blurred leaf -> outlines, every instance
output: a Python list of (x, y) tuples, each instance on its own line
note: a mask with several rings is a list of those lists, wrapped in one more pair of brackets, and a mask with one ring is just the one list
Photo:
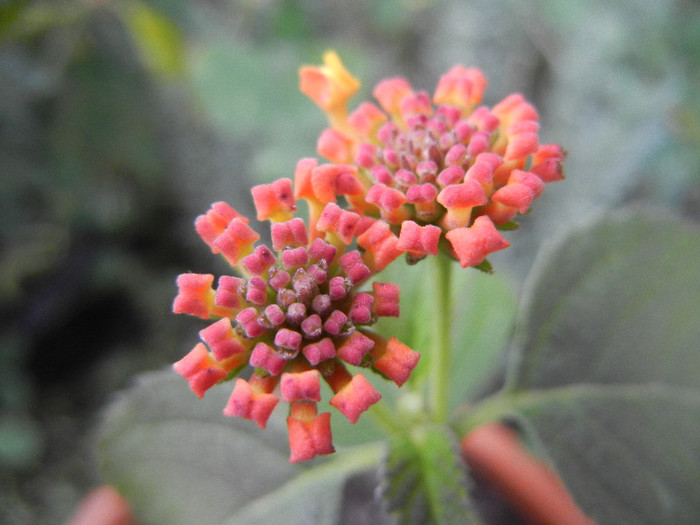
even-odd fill
[(492, 407), (502, 402), (501, 413), (514, 413), (551, 459), (584, 511), (600, 524), (693, 523), (700, 521), (700, 366), (700, 267), (700, 230), (658, 215), (626, 214), (598, 222), (570, 236), (537, 261), (538, 272), (529, 283), (517, 346), (518, 350), (505, 395), (492, 401)]
[(88, 13), (89, 7), (81, 2), (30, 2), (19, 0), (3, 2), (0, 6), (0, 43), (32, 37), (54, 28), (69, 25), (79, 20)]
[(40, 427), (37, 422), (25, 415), (2, 413), (0, 417), (0, 467), (19, 469), (31, 466), (40, 460), (45, 446)]
[(488, 274), (474, 270), (464, 270), (455, 266), (453, 273), (454, 291), (452, 300), (453, 308), (453, 349), (450, 378), (451, 382), (450, 412), (480, 386), (495, 365), (512, 333), (516, 309), (515, 298), (506, 279), (498, 274)]
[(550, 390), (542, 394), (525, 395), (516, 403), (516, 407), (542, 448), (552, 461), (582, 509), (600, 525), (649, 524), (669, 523), (689, 525), (700, 522), (700, 391), (655, 384), (638, 386), (586, 385)]
[(292, 525), (303, 525), (311, 523), (318, 525), (333, 525), (337, 523), (341, 509), (344, 485), (349, 476), (376, 466), (383, 446), (375, 445), (362, 448), (342, 450), (338, 452), (327, 460), (305, 471), (278, 488), (268, 493), (260, 495), (228, 517), (225, 523), (231, 525), (257, 525), (261, 523), (276, 523), (282, 516), (285, 523)]
[(700, 354), (697, 343), (700, 339), (700, 268), (696, 263), (700, 258), (700, 233), (697, 228), (657, 215), (627, 214), (599, 222), (570, 236), (539, 260), (526, 293), (522, 330), (519, 335), (520, 363), (514, 371), (510, 388), (548, 388), (575, 383), (606, 384), (641, 384), (660, 382), (691, 388), (700, 387)]
[(8, 0), (0, 4), (0, 35), (5, 39), (7, 34), (15, 23), (21, 16), (26, 7), (27, 1), (25, 0)]
[(147, 3), (136, 0), (131, 0), (123, 6), (123, 16), (126, 26), (130, 32), (134, 43), (146, 66), (149, 70), (157, 75), (168, 76), (178, 75), (184, 73), (184, 52), (185, 44), (183, 36), (172, 20), (149, 6)]
[(327, 460), (318, 460), (302, 466), (290, 464), (284, 418), (279, 407), (264, 431), (250, 421), (225, 417), (220, 413), (231, 391), (225, 387), (210, 390), (203, 401), (194, 396), (183, 379), (170, 371), (143, 376), (137, 385), (128, 391), (107, 411), (99, 436), (102, 472), (108, 482), (114, 484), (131, 502), (139, 519), (147, 523), (187, 524), (228, 522), (239, 524), (273, 522), (283, 517), (289, 524), (334, 523), (339, 509), (345, 478), (377, 464), (381, 447), (370, 445), (363, 448), (342, 450)]
[(451, 433), (445, 428), (428, 426), (392, 438), (384, 468), (383, 479), (379, 489), (386, 502), (388, 509), (397, 516), (398, 522), (404, 525), (450, 524), (476, 524), (481, 522), (470, 510), (471, 506), (466, 489), (466, 475), (456, 446)]

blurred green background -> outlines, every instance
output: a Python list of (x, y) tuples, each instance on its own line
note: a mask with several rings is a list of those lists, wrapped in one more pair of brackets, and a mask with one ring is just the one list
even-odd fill
[(326, 118), (297, 89), (297, 69), (303, 63), (320, 63), (322, 50), (334, 48), (364, 85), (358, 103), (382, 77), (404, 75), (419, 89), (432, 90), (441, 74), (457, 62), (482, 68), (490, 80), (485, 102), (493, 104), (512, 91), (522, 91), (541, 110), (543, 142), (561, 142), (569, 153), (565, 182), (549, 186), (509, 249), (492, 260), (518, 289), (537, 248), (562, 229), (628, 203), (663, 208), (700, 220), (700, 4), (694, 0), (539, 0), (427, 1), (206, 0), (198, 3), (173, 0), (94, 0), (34, 1), (4, 0), (0, 5), (0, 523), (62, 523), (97, 479), (91, 437), (101, 407), (139, 371), (162, 368), (189, 351), (202, 324), (170, 313), (176, 275), (185, 271), (224, 273), (227, 269), (195, 235), (191, 221), (214, 201), (225, 200), (245, 214), (252, 210), (248, 189), (253, 184), (291, 176), (298, 158), (315, 155), (315, 140)]

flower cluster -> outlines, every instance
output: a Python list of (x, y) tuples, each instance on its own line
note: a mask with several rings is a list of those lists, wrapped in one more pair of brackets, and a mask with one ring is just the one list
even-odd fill
[(318, 142), (318, 153), (333, 162), (355, 166), (365, 191), (365, 201), (359, 208), (364, 214), (377, 217), (390, 227), (383, 230), (396, 237), (394, 248), (414, 259), (437, 253), (443, 232), (447, 243), (444, 248), (459, 261), (462, 267), (473, 266), (488, 268), (487, 255), (510, 245), (498, 229), (513, 229), (515, 215), (526, 213), (543, 190), (545, 183), (561, 179), (564, 153), (557, 144), (540, 144), (538, 138), (539, 121), (537, 110), (519, 94), (510, 95), (491, 108), (480, 104), (487, 81), (480, 70), (456, 66), (441, 78), (431, 99), (424, 91), (415, 91), (403, 77), (381, 81), (372, 92), (380, 106), (365, 101), (349, 114), (347, 104), (360, 85), (345, 69), (335, 53), (328, 52), (321, 67), (308, 66), (301, 69), (301, 89), (328, 114), (331, 126), (322, 133)]
[[(257, 243), (261, 238), (246, 218), (224, 202), (217, 202), (194, 222), (197, 231), (213, 252), (223, 255), (236, 271), (217, 280), (210, 274), (183, 274), (176, 279), (179, 290), (172, 310), (216, 321), (200, 332), (201, 341), (173, 367), (200, 397), (216, 383), (235, 378), (232, 394), (223, 414), (246, 418), (264, 427), (280, 399), (289, 403), (288, 430), (292, 463), (333, 452), (329, 412), (319, 413), (322, 380), (327, 383), (334, 394), (328, 402), (352, 422), (382, 397), (359, 370), (372, 370), (402, 386), (417, 364), (420, 355), (393, 337), (386, 339), (370, 329), (380, 316), (399, 316), (399, 286), (391, 283), (370, 282), (370, 278), (404, 253), (411, 263), (443, 251), (458, 260), (462, 267), (490, 268), (486, 256), (509, 245), (499, 230), (513, 228), (515, 215), (527, 212), (547, 183), (561, 179), (564, 154), (558, 145), (538, 143), (538, 112), (520, 95), (511, 95), (491, 108), (480, 105), (486, 82), (481, 71), (457, 66), (442, 77), (431, 100), (425, 92), (415, 92), (406, 80), (397, 77), (380, 82), (373, 91), (379, 106), (366, 102), (349, 114), (346, 104), (360, 86), (333, 52), (326, 54), (324, 66), (301, 68), (301, 89), (329, 115), (330, 127), (319, 137), (318, 152), (331, 162), (320, 165), (317, 159), (305, 158), (298, 161), (294, 177), (252, 187), (258, 221), (270, 220), (272, 247)], [(299, 198), (308, 202), (308, 222), (295, 215)], [(236, 376), (249, 365), (253, 370), (248, 380)]]
[(196, 219), (196, 230), (214, 252), (223, 255), (239, 276), (220, 276), (215, 287), (213, 274), (181, 274), (177, 280), (179, 292), (173, 303), (173, 312), (218, 319), (200, 332), (201, 341), (188, 354), (174, 365), (174, 369), (187, 379), (193, 391), (200, 397), (216, 383), (234, 377), (248, 364), (255, 368), (249, 380), (237, 378), (224, 414), (250, 419), (263, 428), (280, 398), (291, 406), (287, 420), (292, 463), (333, 452), (329, 412), (318, 413), (317, 404), (321, 399), (321, 379), (325, 380), (334, 393), (329, 402), (354, 424), (362, 413), (382, 397), (361, 372), (353, 375), (347, 366), (371, 368), (400, 385), (404, 383), (417, 363), (419, 355), (393, 337), (388, 340), (369, 330), (380, 316), (399, 316), (399, 288), (396, 284), (372, 282), (370, 291), (359, 291), (372, 274), (358, 250), (348, 249), (360, 220), (359, 215), (330, 202), (323, 208), (311, 234), (304, 220), (291, 216), (296, 207), (291, 181), (284, 178), (272, 184), (253, 187), (252, 192), (260, 219), (271, 219), (272, 248), (257, 244), (259, 236), (249, 225), (249, 221), (224, 202), (215, 203), (207, 213)]

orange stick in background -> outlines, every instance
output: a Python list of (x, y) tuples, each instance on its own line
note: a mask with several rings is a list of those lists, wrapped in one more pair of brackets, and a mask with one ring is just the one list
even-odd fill
[(138, 525), (132, 514), (128, 502), (114, 489), (108, 486), (104, 486), (96, 489), (89, 493), (81, 503), (76, 512), (67, 523), (67, 525)]
[(463, 438), (460, 445), (462, 455), (476, 477), (484, 480), (493, 486), (512, 506), (516, 512), (533, 525), (594, 525), (594, 521), (587, 517), (574, 501), (561, 480), (551, 468), (533, 457), (520, 444), (514, 431), (499, 423), (491, 423), (478, 428)]

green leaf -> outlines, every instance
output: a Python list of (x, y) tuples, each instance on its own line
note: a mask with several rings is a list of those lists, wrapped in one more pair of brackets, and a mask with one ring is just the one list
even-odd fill
[(225, 387), (211, 389), (202, 400), (194, 396), (183, 379), (172, 372), (147, 374), (107, 410), (99, 435), (100, 467), (106, 481), (116, 486), (131, 502), (139, 519), (146, 523), (190, 524), (195, 523), (220, 523), (253, 524), (278, 521), (282, 515), (289, 525), (306, 523), (333, 524), (337, 518), (345, 480), (349, 476), (377, 465), (382, 448), (376, 444), (353, 448), (341, 449), (327, 460), (317, 460), (303, 466), (288, 464), (289, 455), (283, 411), (278, 408), (264, 431), (249, 421), (225, 417), (220, 413), (230, 393)]
[(510, 388), (545, 388), (575, 383), (644, 383), (660, 381), (693, 388), (700, 387), (700, 354), (697, 350), (700, 336), (700, 233), (697, 228), (660, 216), (626, 214), (599, 222), (568, 237), (536, 263), (537, 274), (532, 276), (525, 294), (525, 305), (519, 338), (518, 364), (513, 369)]
[[(537, 261), (538, 272), (526, 288), (524, 312), (506, 392), (472, 409), (471, 426), (504, 415), (515, 416), (544, 455), (549, 457), (583, 509), (600, 524), (700, 523), (700, 380), (700, 266), (700, 230), (660, 215), (627, 214), (604, 219), (564, 239)], [(459, 427), (466, 432), (470, 425)]]
[(466, 488), (466, 474), (452, 433), (444, 427), (428, 426), (415, 429), (413, 433), (393, 436), (384, 467), (384, 478), (380, 487), (380, 492), (385, 500), (388, 510), (394, 513), (402, 525), (451, 524), (477, 524), (481, 522), (472, 511)]

